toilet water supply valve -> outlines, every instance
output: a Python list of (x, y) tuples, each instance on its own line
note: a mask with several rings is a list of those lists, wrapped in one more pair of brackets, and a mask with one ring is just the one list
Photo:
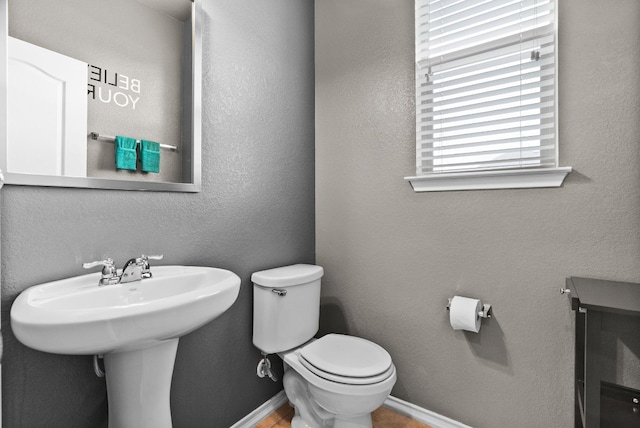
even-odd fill
[(263, 378), (268, 376), (272, 381), (277, 382), (278, 378), (274, 375), (271, 369), (271, 363), (269, 359), (267, 354), (262, 353), (263, 357), (259, 362), (257, 368), (257, 377)]

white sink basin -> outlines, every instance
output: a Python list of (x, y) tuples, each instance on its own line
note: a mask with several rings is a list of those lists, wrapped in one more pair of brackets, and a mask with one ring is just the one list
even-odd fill
[(99, 286), (100, 272), (33, 286), (22, 292), (11, 307), (11, 324), (14, 334), (23, 344), (40, 351), (64, 354), (104, 354), (104, 361), (108, 398), (109, 428), (171, 428), (170, 397), (170, 386), (179, 338), (213, 320), (229, 308), (239, 295), (240, 278), (232, 272), (218, 268), (178, 266), (156, 266), (152, 268), (153, 277), (129, 283)]
[(165, 340), (180, 337), (200, 327), (218, 317), (232, 305), (238, 296), (240, 285), (240, 278), (232, 272), (218, 268), (179, 266), (154, 266), (152, 278), (121, 284), (98, 286), (100, 272), (42, 284), (31, 287), (20, 294), (11, 308), (11, 323), (14, 334), (23, 344), (40, 351), (63, 354), (103, 354), (114, 351), (145, 348)]

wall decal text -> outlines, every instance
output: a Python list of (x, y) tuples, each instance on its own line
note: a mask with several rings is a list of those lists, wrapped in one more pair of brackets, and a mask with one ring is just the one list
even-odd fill
[(125, 108), (129, 107), (135, 110), (137, 104), (140, 99), (141, 85), (141, 81), (119, 73), (110, 71), (108, 69), (88, 64), (88, 80), (95, 83), (88, 83), (88, 96), (93, 100), (98, 100), (104, 103), (113, 103), (120, 107)]

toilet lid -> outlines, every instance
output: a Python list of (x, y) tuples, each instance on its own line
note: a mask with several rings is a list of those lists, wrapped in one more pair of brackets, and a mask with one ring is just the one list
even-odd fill
[[(364, 383), (376, 382), (386, 377), (392, 368), (392, 362), (389, 353), (379, 345), (365, 339), (345, 335), (329, 334), (303, 347), (300, 351), (301, 362), (310, 369), (309, 364), (319, 370), (311, 370), (324, 377), (368, 378)], [(324, 376), (317, 371), (323, 372), (329, 376)]]

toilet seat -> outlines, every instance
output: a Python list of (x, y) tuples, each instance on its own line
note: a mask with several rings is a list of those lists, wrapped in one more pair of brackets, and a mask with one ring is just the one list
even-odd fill
[(298, 353), (298, 359), (303, 366), (316, 375), (327, 380), (344, 384), (359, 385), (369, 385), (384, 381), (394, 373), (394, 368), (389, 354), (383, 347), (365, 339), (351, 336), (336, 334), (329, 334), (301, 348)]

